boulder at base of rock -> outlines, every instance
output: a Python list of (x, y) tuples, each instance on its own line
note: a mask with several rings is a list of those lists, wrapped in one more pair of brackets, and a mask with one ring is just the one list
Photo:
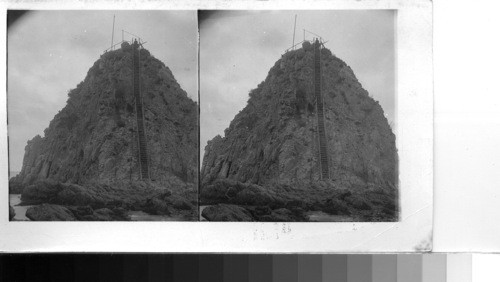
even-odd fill
[(103, 209), (99, 209), (94, 212), (94, 216), (95, 216), (97, 220), (102, 221), (111, 221), (112, 219), (113, 212), (110, 209), (106, 208), (101, 208)]
[(73, 221), (77, 220), (71, 211), (65, 207), (57, 205), (47, 204), (42, 204), (42, 205), (31, 207), (26, 211), (26, 217), (33, 221)]
[(201, 215), (210, 221), (254, 221), (251, 215), (245, 208), (234, 205), (218, 204), (218, 205), (206, 207), (203, 211)]
[(293, 211), (286, 208), (280, 208), (272, 210), (268, 207), (256, 207), (254, 208), (249, 208), (253, 216), (256, 221), (269, 222), (302, 222), (307, 221), (304, 211), (301, 209), (293, 209)]
[(141, 210), (153, 215), (171, 215), (172, 212), (167, 202), (160, 199), (154, 198), (152, 198), (147, 200), (144, 206)]
[(73, 213), (77, 220), (82, 221), (130, 221), (130, 217), (127, 214), (127, 210), (120, 207), (111, 209), (109, 208), (102, 208), (94, 210), (89, 206), (70, 206), (66, 207)]
[(79, 221), (93, 220), (92, 216), (94, 211), (93, 210), (90, 206), (76, 206), (78, 207), (73, 206), (69, 206), (68, 208)]
[(175, 209), (182, 210), (191, 210), (195, 207), (186, 199), (177, 195), (173, 195), (169, 200), (171, 201), (172, 205)]
[(297, 217), (293, 214), (293, 212), (285, 208), (281, 208), (279, 209), (273, 210), (272, 214), (271, 212), (272, 221), (280, 222), (297, 221), (298, 221)]
[(9, 206), (9, 220), (12, 220), (15, 216), (16, 214), (14, 208), (11, 206)]
[(278, 202), (282, 202), (278, 199), (278, 195), (270, 194), (273, 192), (258, 185), (245, 183), (228, 179), (218, 179), (212, 184), (207, 186), (201, 190), (201, 198), (203, 199), (203, 203), (208, 204), (213, 204), (224, 203), (242, 205), (253, 205), (257, 206), (274, 205)]

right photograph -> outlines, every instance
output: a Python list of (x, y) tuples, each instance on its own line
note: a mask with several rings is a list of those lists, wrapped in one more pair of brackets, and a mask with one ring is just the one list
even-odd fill
[(333, 10), (327, 11), (198, 11), (199, 34), (200, 160), (200, 186), (199, 191), (200, 221), (320, 222), (396, 222), (400, 219), (397, 132), (396, 10)]

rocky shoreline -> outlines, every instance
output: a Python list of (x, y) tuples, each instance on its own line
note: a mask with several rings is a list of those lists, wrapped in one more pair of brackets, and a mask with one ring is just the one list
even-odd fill
[(301, 187), (295, 187), (288, 185), (271, 185), (264, 187), (254, 184), (243, 183), (227, 179), (218, 179), (213, 184), (204, 186), (201, 190), (200, 199), (200, 205), (211, 205), (203, 210), (202, 216), (211, 221), (292, 221), (297, 222), (308, 221), (307, 213), (313, 211), (320, 211), (330, 215), (351, 217), (351, 221), (390, 222), (397, 221), (397, 195), (394, 189), (387, 189), (374, 185), (368, 185), (364, 189), (350, 190), (343, 188), (339, 183), (323, 182), (308, 183)]
[(192, 195), (196, 193), (195, 184), (187, 185), (181, 189), (172, 191), (149, 181), (126, 182), (109, 184), (91, 183), (83, 185), (54, 182), (56, 181), (45, 180), (26, 185), (22, 191), (20, 205), (33, 205), (26, 211), (26, 217), (33, 221), (131, 221), (129, 213), (135, 211), (142, 211), (148, 214), (170, 216), (190, 221), (195, 220), (198, 216), (197, 205), (192, 199), (197, 199)]

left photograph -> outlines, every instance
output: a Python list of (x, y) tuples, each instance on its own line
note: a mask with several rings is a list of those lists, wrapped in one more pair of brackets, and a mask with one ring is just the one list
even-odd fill
[(197, 70), (197, 11), (29, 11), (9, 10), (7, 32), (7, 96), (9, 163), (9, 220), (15, 221), (198, 221), (199, 117)]

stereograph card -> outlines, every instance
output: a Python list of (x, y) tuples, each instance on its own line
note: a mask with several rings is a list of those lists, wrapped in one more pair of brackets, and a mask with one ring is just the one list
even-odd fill
[(47, 3), (31, 8), (25, 4), (5, 5), (5, 71), (2, 117), (2, 153), (2, 197), (0, 202), (2, 250), (20, 252), (36, 251), (189, 252), (416, 252), (432, 250), (433, 132), (432, 51), (432, 3), (423, 1), (405, 4), (395, 1), (340, 1), (335, 3), (270, 1), (249, 6), (240, 0), (217, 9), (216, 2), (198, 2), (196, 9), (183, 3), (138, 6), (113, 4), (91, 3), (84, 8), (93, 10), (64, 9)]

